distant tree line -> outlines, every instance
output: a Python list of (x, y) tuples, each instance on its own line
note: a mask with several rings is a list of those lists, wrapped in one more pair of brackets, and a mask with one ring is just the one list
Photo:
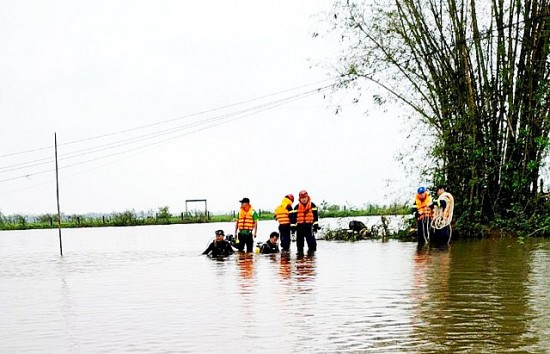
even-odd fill
[[(227, 222), (236, 221), (237, 211), (214, 214), (194, 211), (186, 213), (172, 214), (167, 206), (159, 208), (156, 212), (138, 212), (131, 210), (106, 214), (83, 214), (61, 215), (61, 226), (64, 228), (120, 226), (158, 225), (215, 222)], [(405, 214), (409, 212), (406, 206), (392, 205), (387, 207), (376, 205), (367, 205), (361, 209), (353, 206), (342, 206), (331, 204), (324, 201), (319, 205), (319, 214), (321, 218), (378, 215)], [(12, 215), (6, 216), (0, 213), (0, 230), (40, 229), (45, 228), (56, 228), (58, 224), (58, 214), (26, 215)], [(273, 211), (257, 210), (261, 220), (274, 220)]]

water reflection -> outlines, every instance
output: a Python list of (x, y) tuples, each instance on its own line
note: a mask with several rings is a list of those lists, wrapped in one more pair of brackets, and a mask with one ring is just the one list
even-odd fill
[(410, 243), (368, 241), (352, 243), (320, 242), (319, 252), (314, 256), (298, 257), (294, 254), (259, 255), (242, 253), (219, 259), (196, 256), (210, 237), (212, 225), (187, 225), (167, 228), (124, 228), (109, 230), (67, 230), (66, 256), (61, 259), (50, 253), (56, 250), (41, 232), (0, 235), (0, 353), (82, 352), (345, 352), (466, 352), (470, 353), (545, 352), (550, 346), (550, 296), (550, 242), (546, 240), (527, 240), (523, 244), (508, 239), (455, 242), (447, 249), (422, 248)]
[(73, 320), (72, 316), (73, 310), (73, 302), (71, 294), (70, 288), (66, 280), (66, 263), (64, 258), (60, 258), (57, 264), (57, 271), (58, 271), (61, 284), (61, 292), (60, 305), (59, 311), (62, 317), (63, 328), (63, 332), (69, 343), (69, 348), (77, 348), (78, 346), (73, 337)]
[[(530, 296), (527, 300), (529, 303), (529, 307), (533, 313), (533, 319), (528, 330), (538, 339), (538, 343), (543, 348), (550, 350), (550, 320), (550, 294), (548, 290), (550, 287), (550, 243), (535, 245), (533, 252), (531, 256), (532, 260), (533, 268), (529, 281), (529, 292)], [(535, 343), (532, 348), (536, 348)]]
[[(237, 252), (237, 263), (239, 270), (240, 277), (244, 280), (253, 280), (254, 276), (254, 253)], [(250, 284), (250, 281), (241, 281), (240, 284)]]
[(296, 279), (298, 287), (297, 288), (300, 293), (309, 292), (313, 290), (313, 281), (316, 274), (315, 269), (315, 256), (304, 256), (296, 259)]
[(292, 270), (292, 266), (290, 260), (290, 255), (287, 253), (282, 253), (280, 257), (279, 275), (280, 275), (283, 280), (287, 280), (290, 279)]
[[(509, 351), (524, 350), (538, 341), (528, 330), (527, 325), (530, 321), (533, 312), (529, 309), (528, 275), (531, 271), (531, 265), (523, 247), (512, 247), (507, 243), (503, 245), (493, 241), (484, 245), (463, 243), (458, 250), (446, 249), (419, 249), (414, 256), (414, 277), (411, 297), (416, 303), (413, 324), (416, 337), (433, 349), (448, 351), (457, 351), (496, 352), (505, 348)], [(460, 262), (452, 262), (452, 255), (460, 256)]]
[(447, 328), (440, 320), (446, 318), (446, 309), (444, 305), (448, 299), (449, 295), (449, 275), (451, 260), (451, 252), (450, 248), (435, 248), (428, 246), (417, 248), (414, 258), (413, 283), (412, 298), (416, 303), (414, 307), (415, 313), (412, 317), (413, 330), (418, 341), (424, 345), (429, 341), (429, 348), (440, 350), (445, 350), (445, 343), (441, 344), (437, 337), (438, 334), (445, 333)]

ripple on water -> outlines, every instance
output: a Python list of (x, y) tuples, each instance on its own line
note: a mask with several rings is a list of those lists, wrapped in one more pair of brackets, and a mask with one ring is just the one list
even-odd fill
[(87, 229), (85, 239), (77, 231), (67, 237), (66, 257), (61, 258), (52, 253), (52, 245), (42, 241), (40, 232), (26, 235), (23, 241), (16, 237), (0, 238), (0, 351), (33, 353), (52, 352), (164, 352), (458, 352), (542, 352), (550, 347), (550, 305), (548, 291), (550, 287), (550, 242), (543, 240), (524, 246), (504, 242), (454, 242), (447, 251), (417, 250), (414, 244), (393, 242), (319, 243), (319, 250), (314, 257), (247, 255), (236, 255), (220, 260), (199, 256), (211, 238), (204, 230), (228, 227), (223, 225), (187, 225), (178, 227), (102, 230), (99, 236)]

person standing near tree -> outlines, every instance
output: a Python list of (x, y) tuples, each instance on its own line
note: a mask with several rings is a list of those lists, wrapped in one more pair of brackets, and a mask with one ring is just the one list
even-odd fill
[(434, 209), (432, 225), (434, 229), (434, 240), (439, 246), (448, 245), (451, 239), (451, 224), (453, 216), (454, 206), (454, 197), (447, 190), (447, 185), (439, 185), (436, 191), (438, 198), (434, 203)]
[(283, 199), (280, 205), (275, 209), (274, 216), (279, 224), (278, 230), (279, 230), (282, 251), (287, 253), (290, 249), (291, 241), (291, 235), (290, 214), (293, 210), (292, 205), (294, 201), (294, 196), (291, 194), (287, 194)]
[(430, 237), (430, 231), (432, 216), (432, 199), (430, 193), (422, 186), (418, 188), (417, 193), (415, 197), (415, 215), (417, 222), (417, 241), (419, 245), (423, 245), (429, 241)]
[(303, 190), (299, 194), (299, 202), (290, 214), (291, 226), (291, 230), (296, 233), (297, 251), (297, 255), (301, 256), (303, 255), (304, 239), (306, 240), (308, 247), (308, 254), (313, 255), (317, 248), (317, 243), (315, 237), (315, 232), (319, 231), (318, 218), (318, 210), (316, 205), (311, 200), (307, 191)]
[(250, 204), (250, 199), (245, 197), (240, 200), (241, 205), (235, 226), (236, 244), (238, 250), (242, 252), (246, 245), (246, 252), (253, 252), (254, 240), (257, 234), (257, 223), (259, 216)]

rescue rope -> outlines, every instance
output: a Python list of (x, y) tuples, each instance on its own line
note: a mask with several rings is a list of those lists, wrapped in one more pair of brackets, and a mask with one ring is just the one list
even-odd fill
[(422, 218), (423, 234), (424, 242), (427, 243), (429, 243), (430, 237), (430, 229), (431, 225), (430, 218), (424, 218), (423, 220)]
[(454, 205), (454, 199), (452, 195), (448, 192), (444, 192), (439, 196), (439, 200), (445, 200), (446, 206), (444, 209), (436, 205), (434, 209), (434, 217), (432, 223), (432, 227), (435, 229), (441, 229), (445, 227), (450, 225), (453, 217)]

